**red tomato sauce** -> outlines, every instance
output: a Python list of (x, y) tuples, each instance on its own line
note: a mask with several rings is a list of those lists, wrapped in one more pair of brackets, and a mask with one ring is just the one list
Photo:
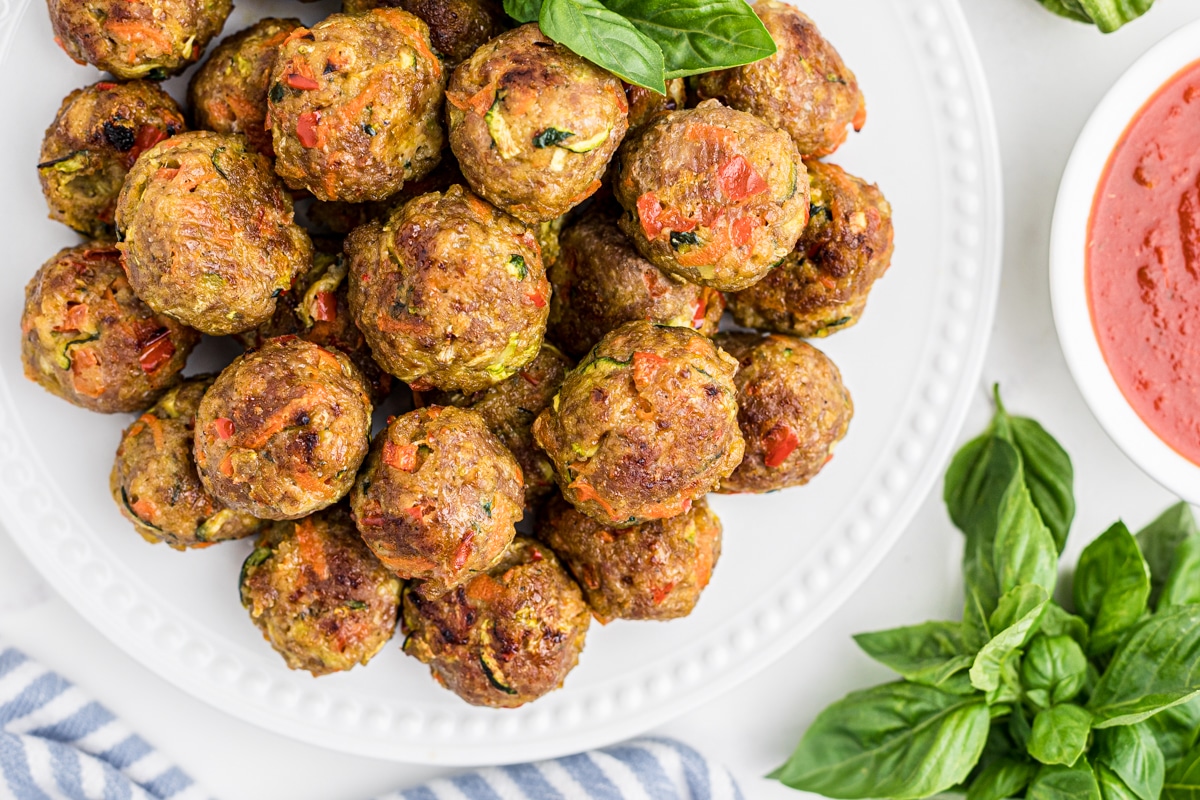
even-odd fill
[(1116, 146), (1097, 190), (1089, 224), (1086, 279), (1092, 322), (1106, 363), (1127, 401), (1158, 437), (1189, 460), (1200, 465), (1200, 60), (1170, 79), (1139, 111)]

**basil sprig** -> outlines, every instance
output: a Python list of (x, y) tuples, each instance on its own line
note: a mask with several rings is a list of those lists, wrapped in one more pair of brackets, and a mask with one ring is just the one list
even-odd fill
[(1153, 4), (1154, 0), (1039, 0), (1044, 7), (1058, 15), (1081, 22), (1095, 24), (1103, 33), (1110, 33), (1144, 14)]
[(773, 55), (777, 48), (771, 36), (745, 0), (504, 0), (505, 11), (520, 23), (537, 22), (545, 35), (628, 82), (664, 94), (666, 80), (747, 64)]
[(790, 786), (836, 798), (922, 798), (948, 791), (965, 792), (967, 800), (1063, 800), (1171, 800), (1200, 797), (1200, 531), (1187, 505), (1175, 505), (1135, 536), (1119, 521), (1084, 549), (1074, 574), (1073, 614), (1056, 602), (1057, 563), (1075, 512), (1072, 463), (1057, 441), (1032, 419), (1010, 416), (996, 394), (996, 413), (986, 432), (960, 449), (947, 471), (944, 495), (952, 521), (966, 536), (963, 565), (966, 600), (962, 622), (934, 622), (855, 636), (865, 653), (898, 673), (903, 680), (849, 695), (819, 714), (788, 761), (770, 776)]

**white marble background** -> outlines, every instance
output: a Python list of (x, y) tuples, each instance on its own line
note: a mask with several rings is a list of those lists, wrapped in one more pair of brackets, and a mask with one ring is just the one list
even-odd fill
[[(1121, 72), (1154, 42), (1200, 16), (1197, 0), (1160, 0), (1146, 17), (1110, 37), (1043, 12), (1033, 0), (961, 0), (980, 49), (995, 105), (1004, 165), (1007, 228), (1004, 276), (996, 325), (979, 392), (967, 423), (967, 435), (981, 428), (990, 413), (984, 387), (1001, 382), (1009, 410), (1036, 416), (1061, 440), (1075, 460), (1079, 511), (1066, 563), (1072, 563), (1083, 545), (1119, 516), (1139, 526), (1172, 500), (1168, 494), (1143, 475), (1111, 444), (1087, 410), (1066, 369), (1053, 328), (1047, 279), (1048, 236), (1058, 181), (1075, 138), (1094, 105)], [(0, 635), (83, 686), (224, 800), (354, 800), (419, 782), (442, 771), (332, 753), (271, 734), (210, 708), (147, 671), (99, 635), (38, 577), (5, 533), (0, 533)], [(802, 644), (755, 679), (656, 731), (682, 739), (731, 766), (750, 798), (800, 798), (799, 794), (760, 778), (784, 759), (809, 722), (824, 705), (851, 690), (888, 679), (886, 671), (858, 653), (850, 634), (956, 615), (960, 609), (959, 542), (936, 496), (930, 497), (895, 549), (849, 602)]]

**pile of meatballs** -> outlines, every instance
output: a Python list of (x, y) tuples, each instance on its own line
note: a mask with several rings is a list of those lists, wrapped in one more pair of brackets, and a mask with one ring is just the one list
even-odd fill
[[(48, 259), (27, 286), (21, 326), (25, 374), (53, 394), (91, 411), (141, 413), (123, 433), (110, 478), (113, 499), (141, 537), (183, 550), (257, 536), (240, 574), (241, 599), (253, 621), (290, 667), (322, 675), (369, 662), (401, 626), (404, 652), (429, 665), (436, 681), (472, 704), (515, 708), (560, 686), (579, 658), (590, 620), (667, 620), (691, 613), (719, 557), (722, 525), (704, 499), (709, 492), (768, 492), (809, 482), (831, 458), (853, 412), (837, 366), (805, 340), (853, 326), (892, 255), (891, 209), (878, 189), (822, 160), (865, 122), (865, 103), (854, 75), (807, 17), (788, 3), (760, 0), (753, 6), (779, 46), (773, 58), (670, 83), (666, 97), (629, 85), (545, 37), (534, 23), (513, 28), (496, 0), (354, 0), (315, 26), (270, 17), (223, 39), (192, 74), (186, 111), (156, 84), (198, 62), (231, 10), (230, 0), (48, 0), (57, 42), (69, 56), (112, 75), (67, 96), (45, 135), (38, 170), (51, 216), (87, 238)], [(218, 374), (182, 376), (200, 336), (233, 336), (246, 350)], [(392, 392), (412, 393), (406, 408), (371, 439), (373, 410)], [(736, 324), (717, 332), (727, 308)], [(514, 525), (535, 519), (528, 537)]]

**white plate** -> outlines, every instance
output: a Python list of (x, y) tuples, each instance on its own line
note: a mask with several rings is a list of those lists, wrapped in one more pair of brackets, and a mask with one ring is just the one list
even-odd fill
[(1050, 272), (1053, 312), (1058, 334), (1070, 371), (1093, 414), (1112, 440), (1141, 469), (1172, 492), (1194, 504), (1200, 504), (1200, 468), (1159, 438), (1127, 401), (1107, 365), (1096, 337), (1088, 301), (1086, 281), (1086, 254), (1089, 224), (1097, 188), (1114, 149), (1141, 108), (1175, 75), (1200, 58), (1200, 20), (1176, 31), (1141, 56), (1106, 94), (1082, 130), (1063, 175), (1056, 204), (1051, 235)]
[[(401, 655), (397, 640), (367, 667), (317, 680), (288, 670), (263, 641), (238, 601), (236, 578), (249, 541), (184, 554), (145, 544), (119, 515), (107, 492), (107, 476), (125, 417), (102, 417), (71, 407), (21, 377), (17, 325), (24, 284), (43, 260), (75, 239), (67, 229), (46, 219), (34, 167), (42, 133), (67, 91), (99, 79), (95, 69), (75, 66), (56, 48), (41, 0), (0, 1), (1, 107), (9, 110), (0, 157), (0, 214), (7, 244), (2, 294), (9, 334), (0, 338), (0, 505), (7, 528), (30, 559), (80, 613), (141, 663), (205, 701), (279, 733), (346, 752), (404, 761), (449, 764), (503, 763), (558, 755), (616, 741), (652, 727), (749, 677), (797, 644), (847, 598), (885, 555), (940, 475), (977, 383), (996, 301), (1001, 249), (1001, 194), (997, 146), (987, 92), (965, 22), (955, 0), (855, 0), (810, 5), (818, 23), (858, 74), (869, 101), (869, 124), (832, 160), (880, 184), (896, 209), (897, 247), (892, 271), (877, 286), (862, 324), (819, 343), (837, 361), (854, 396), (857, 414), (834, 462), (811, 485), (761, 497), (718, 497), (713, 503), (725, 523), (724, 551), (711, 584), (693, 616), (675, 622), (594, 624), (580, 665), (563, 689), (514, 712), (472, 708), (435, 684), (422, 664)], [(262, 0), (241, 0), (226, 30), (233, 31), (268, 13), (318, 19), (323, 7)]]

